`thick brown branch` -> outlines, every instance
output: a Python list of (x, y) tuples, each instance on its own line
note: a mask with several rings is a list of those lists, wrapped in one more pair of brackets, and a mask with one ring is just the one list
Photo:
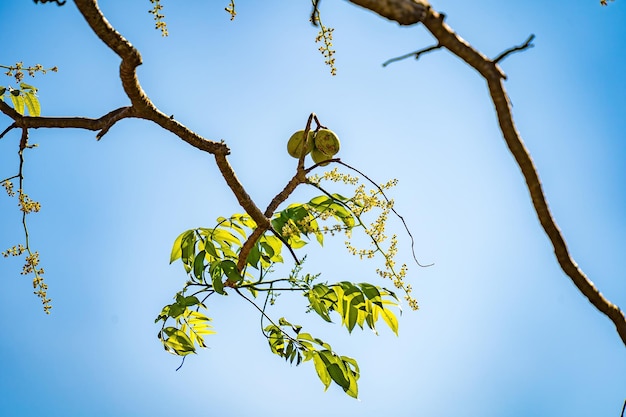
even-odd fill
[(22, 128), (77, 128), (95, 131), (99, 131), (96, 136), (98, 139), (102, 138), (115, 123), (125, 118), (135, 117), (132, 107), (124, 107), (116, 109), (97, 119), (82, 117), (37, 117), (23, 116), (18, 113), (12, 108), (2, 101), (0, 101), (0, 110), (15, 121), (14, 126)]
[(624, 344), (626, 345), (626, 318), (619, 308), (604, 297), (571, 257), (564, 239), (550, 211), (543, 192), (538, 174), (533, 162), (516, 129), (513, 121), (509, 101), (502, 83), (502, 79), (488, 79), (489, 90), (497, 113), (501, 130), (508, 146), (522, 172), (531, 196), (532, 202), (540, 222), (553, 246), (555, 255), (562, 269), (570, 278), (576, 286), (595, 307), (612, 320)]
[(120, 66), (120, 77), (125, 91), (137, 116), (154, 122), (163, 128), (173, 133), (181, 139), (200, 150), (213, 154), (224, 179), (235, 195), (239, 203), (260, 227), (268, 227), (269, 221), (254, 203), (237, 178), (226, 158), (230, 151), (223, 142), (210, 141), (197, 134), (157, 109), (145, 93), (139, 83), (136, 73), (136, 69), (142, 62), (139, 52), (120, 34), (110, 25), (99, 9), (96, 0), (75, 0), (76, 5), (92, 29), (100, 39), (122, 59)]
[(372, 11), (386, 18), (397, 22), (402, 25), (412, 25), (421, 21), (425, 17), (427, 12), (430, 7), (428, 1), (424, 0), (349, 0), (350, 2)]
[(212, 141), (202, 137), (158, 110), (143, 90), (136, 75), (136, 68), (143, 62), (140, 53), (118, 32), (113, 28), (101, 12), (95, 0), (75, 0), (77, 7), (89, 25), (97, 36), (122, 59), (120, 66), (120, 77), (124, 90), (131, 102), (137, 117), (153, 121), (163, 128), (169, 131), (196, 148), (214, 154), (229, 154), (228, 148), (224, 143)]
[(242, 185), (239, 181), (224, 154), (215, 154), (215, 159), (220, 172), (235, 195), (239, 203), (257, 224), (258, 227), (265, 227), (265, 231), (269, 226), (269, 221), (255, 204)]
[[(503, 136), (525, 179), (537, 215), (542, 226), (553, 246), (555, 255), (562, 269), (587, 299), (613, 322), (622, 341), (626, 346), (626, 318), (621, 310), (605, 298), (571, 258), (564, 239), (548, 207), (535, 166), (514, 124), (508, 98), (503, 85), (506, 76), (496, 63), (506, 55), (491, 60), (472, 47), (443, 22), (443, 16), (428, 7), (425, 16), (418, 19), (431, 32), (438, 42), (479, 72), (487, 82)], [(387, 7), (393, 2), (398, 9), (404, 10), (415, 5), (415, 0), (377, 1), (350, 1), (370, 9), (401, 24), (407, 24), (401, 21), (397, 12)], [(529, 39), (522, 49), (526, 48), (532, 39)], [(513, 48), (507, 54), (519, 49)]]

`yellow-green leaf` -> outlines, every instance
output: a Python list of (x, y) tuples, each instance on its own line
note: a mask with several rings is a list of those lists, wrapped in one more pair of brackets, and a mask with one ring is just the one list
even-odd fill
[[(21, 95), (17, 95), (11, 94), (10, 97), (12, 101), (14, 108), (19, 114), (24, 115), (24, 110), (25, 104), (24, 99)], [(14, 90), (13, 89), (12, 94)]]
[(40, 105), (39, 101), (34, 92), (30, 91), (25, 91), (24, 96), (24, 100), (30, 116), (36, 117), (40, 116)]

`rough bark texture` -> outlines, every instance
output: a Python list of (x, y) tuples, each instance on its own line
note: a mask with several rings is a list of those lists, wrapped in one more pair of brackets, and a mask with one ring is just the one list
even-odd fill
[(429, 3), (424, 0), (349, 0), (350, 2), (375, 12), (380, 15), (386, 18), (397, 22), (402, 25), (411, 25), (420, 22), (426, 15), (427, 11), (430, 7)]

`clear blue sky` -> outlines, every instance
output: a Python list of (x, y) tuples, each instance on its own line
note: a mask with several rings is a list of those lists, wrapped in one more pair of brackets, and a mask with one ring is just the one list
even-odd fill
[[(520, 416), (618, 416), (626, 394), (626, 352), (611, 322), (586, 301), (560, 270), (533, 211), (522, 178), (502, 140), (483, 79), (443, 50), (381, 68), (385, 60), (432, 44), (432, 37), (421, 27), (402, 28), (345, 1), (321, 1), (323, 21), (334, 29), (338, 75), (331, 78), (314, 41), (317, 31), (308, 24), (309, 1), (237, 1), (238, 16), (232, 23), (223, 9), (229, 1), (163, 1), (170, 34), (165, 40), (153, 29), (148, 0), (102, 1), (101, 6), (110, 22), (141, 51), (144, 61), (137, 74), (156, 106), (209, 139), (224, 139), (232, 149), (231, 162), (249, 192), (263, 207), (292, 174), (294, 161), (285, 153), (285, 142), (313, 111), (342, 138), (341, 158), (381, 181), (394, 177), (400, 181), (393, 196), (415, 235), (417, 256), (433, 268), (411, 268), (409, 278), (422, 310), (401, 316), (399, 338), (386, 329), (377, 337), (367, 331), (347, 335), (344, 329), (304, 314), (304, 300), (284, 294), (271, 312), (307, 326), (341, 353), (357, 358), (361, 368), (360, 401), (352, 400), (334, 385), (326, 393), (309, 363), (293, 368), (271, 353), (259, 330), (258, 314), (234, 297), (210, 299), (209, 313), (219, 334), (208, 337), (210, 348), (188, 358), (179, 372), (180, 359), (162, 351), (153, 319), (186, 280), (181, 266), (168, 264), (172, 241), (185, 228), (213, 225), (216, 217), (242, 211), (217, 172), (213, 159), (147, 122), (125, 119), (97, 143), (92, 131), (32, 130), (30, 139), (40, 146), (26, 155), (26, 192), (42, 203), (42, 211), (29, 219), (33, 248), (40, 252), (54, 306), (50, 316), (45, 316), (18, 259), (0, 259), (0, 408), (2, 416), (160, 416), (327, 415), (463, 417)], [(535, 47), (502, 62), (517, 125), (538, 167), (550, 205), (577, 262), (609, 299), (626, 308), (626, 140), (626, 4), (619, 0), (602, 9), (597, 1), (447, 1), (432, 4), (462, 37), (491, 57), (535, 34)], [(97, 117), (127, 103), (116, 74), (119, 59), (93, 36), (71, 1), (64, 7), (13, 1), (0, 3), (0, 63), (57, 65), (60, 72), (24, 80), (39, 87), (43, 114)], [(341, 240), (324, 252), (314, 251), (309, 262), (328, 280), (376, 281), (373, 265), (341, 254)], [(0, 195), (0, 245), (3, 249), (23, 241), (16, 201)], [(13, 132), (0, 141), (0, 179), (17, 172), (18, 134)], [(0, 115), (1, 130), (11, 121)]]

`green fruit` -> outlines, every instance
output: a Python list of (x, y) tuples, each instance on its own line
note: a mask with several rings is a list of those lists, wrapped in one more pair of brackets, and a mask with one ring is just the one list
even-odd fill
[[(304, 140), (304, 130), (299, 130), (292, 135), (288, 141), (287, 148), (289, 155), (297, 159), (299, 159), (302, 153)], [(313, 147), (313, 138), (314, 134), (313, 131), (309, 131), (308, 136), (307, 147), (305, 155), (312, 151)]]
[(313, 160), (316, 164), (320, 163), (321, 166), (325, 166), (329, 164), (330, 162), (321, 163), (319, 162), (325, 161), (332, 158), (333, 157), (328, 155), (316, 148), (314, 148), (311, 152), (311, 156)]
[(340, 142), (338, 137), (333, 131), (326, 129), (320, 129), (316, 134), (314, 139), (315, 147), (320, 151), (325, 154), (329, 157), (331, 157), (338, 153), (340, 149)]

